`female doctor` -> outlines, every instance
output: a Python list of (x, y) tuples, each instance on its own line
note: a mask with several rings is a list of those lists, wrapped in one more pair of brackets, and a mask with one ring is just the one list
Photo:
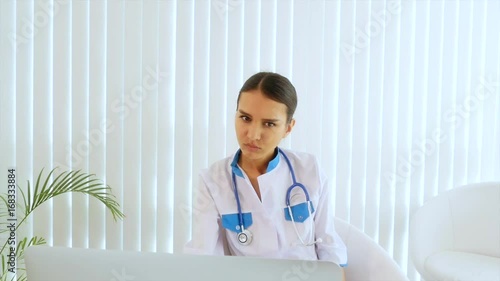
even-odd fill
[(235, 129), (240, 149), (231, 156), (219, 161), (200, 173), (199, 185), (193, 205), (193, 216), (192, 239), (185, 245), (185, 253), (198, 254), (252, 256), (272, 258), (331, 261), (341, 266), (347, 265), (346, 247), (334, 229), (332, 190), (316, 158), (311, 155), (278, 147), (281, 140), (290, 134), (295, 124), (293, 117), (297, 104), (297, 98), (295, 89), (288, 79), (276, 73), (260, 72), (249, 78), (241, 88), (237, 101), (237, 109), (235, 119)]

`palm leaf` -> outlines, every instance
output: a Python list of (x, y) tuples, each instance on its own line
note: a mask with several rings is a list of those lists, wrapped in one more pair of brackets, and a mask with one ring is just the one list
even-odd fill
[[(51, 181), (54, 173), (57, 168), (53, 168), (43, 179), (43, 168), (37, 178), (35, 184), (32, 189), (29, 180), (27, 184), (26, 194), (21, 188), (17, 188), (20, 192), (22, 200), (18, 200), (17, 205), (18, 209), (16, 213), (24, 215), (17, 224), (16, 229), (23, 223), (36, 208), (45, 202), (59, 195), (70, 192), (79, 193), (95, 198), (104, 204), (110, 211), (115, 221), (124, 218), (124, 214), (120, 211), (120, 206), (115, 197), (111, 192), (111, 188), (107, 185), (96, 179), (94, 174), (89, 174), (85, 173), (80, 170), (72, 171), (65, 171), (60, 174)], [(16, 254), (18, 261), (18, 266), (16, 275), (11, 280), (23, 281), (27, 280), (23, 262), (25, 249), (34, 245), (42, 245), (47, 242), (41, 237), (34, 236), (29, 241), (26, 237), (17, 243)], [(7, 281), (8, 275), (7, 254), (3, 253), (8, 241), (6, 240), (0, 251), (1, 261), (0, 281)], [(2, 226), (6, 220), (1, 218), (9, 216), (7, 196), (0, 195), (1, 202), (0, 203), (0, 219), (2, 219), (0, 226)], [(0, 228), (0, 234), (11, 231), (5, 227)]]
[(35, 236), (28, 241), (27, 237), (24, 238), (17, 244), (16, 255), (20, 260), (24, 259), (24, 253), (27, 247), (41, 245), (47, 244), (44, 238)]
[(0, 234), (10, 231), (4, 226), (8, 225), (7, 219), (5, 219), (9, 216), (8, 207), (8, 203), (6, 199), (2, 196), (0, 198), (3, 202), (4, 203), (0, 203)]
[(1, 276), (0, 280), (6, 280), (7, 272), (7, 267), (8, 269), (7, 263), (6, 256), (2, 255), (1, 258)]
[(65, 193), (72, 192), (80, 193), (88, 195), (102, 202), (110, 211), (115, 221), (124, 217), (124, 215), (119, 208), (120, 206), (118, 202), (116, 202), (115, 197), (111, 192), (111, 188), (94, 177), (95, 175), (81, 172), (81, 170), (71, 171), (65, 171), (59, 175), (49, 184), (49, 180), (56, 169), (53, 169), (47, 176), (41, 185), (41, 176), (44, 170), (40, 173), (35, 185), (33, 195), (31, 194), (30, 189), (28, 189), (27, 204), (25, 211), (25, 216), (29, 215), (34, 210), (40, 205), (48, 200)]

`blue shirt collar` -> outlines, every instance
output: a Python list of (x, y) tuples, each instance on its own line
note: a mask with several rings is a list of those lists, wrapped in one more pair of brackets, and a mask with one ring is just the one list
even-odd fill
[[(241, 150), (239, 148), (238, 150), (235, 154), (235, 155), (231, 164), (231, 168), (233, 173), (238, 176), (244, 178), (243, 174), (237, 163), (241, 154)], [(279, 154), (279, 150), (277, 147), (276, 151), (278, 151), (278, 152), (274, 158), (268, 163), (268, 167), (267, 168), (266, 173), (272, 171), (279, 163), (279, 158), (280, 160)]]

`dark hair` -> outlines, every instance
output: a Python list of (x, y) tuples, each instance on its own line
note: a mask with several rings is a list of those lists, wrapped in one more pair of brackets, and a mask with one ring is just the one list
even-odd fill
[(237, 109), (238, 107), (241, 93), (254, 90), (260, 90), (266, 97), (283, 104), (287, 106), (287, 124), (291, 121), (297, 105), (297, 96), (295, 88), (287, 78), (279, 74), (270, 72), (259, 72), (247, 79), (240, 90), (237, 101)]

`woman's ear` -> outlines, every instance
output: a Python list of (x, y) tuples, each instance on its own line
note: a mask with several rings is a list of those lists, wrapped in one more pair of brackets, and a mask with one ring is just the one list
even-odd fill
[(287, 127), (285, 133), (283, 137), (284, 138), (289, 135), (292, 130), (295, 124), (295, 119), (292, 119), (287, 125)]

